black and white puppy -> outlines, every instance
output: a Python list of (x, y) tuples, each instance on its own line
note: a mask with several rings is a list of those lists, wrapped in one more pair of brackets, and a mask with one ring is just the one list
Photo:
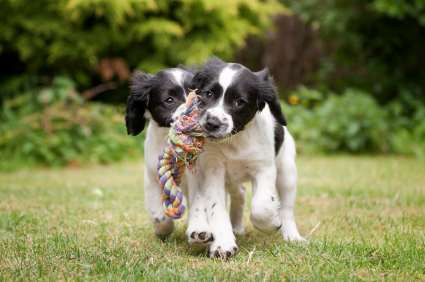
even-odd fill
[[(282, 112), (273, 81), (267, 69), (259, 72), (252, 72), (240, 64), (226, 63), (213, 56), (201, 67), (193, 79), (193, 88), (197, 88), (202, 100), (199, 106), (199, 117), (202, 128), (211, 135), (204, 147), (205, 151), (198, 160), (201, 171), (199, 193), (196, 200), (204, 203), (209, 230), (213, 234), (215, 239), (208, 248), (210, 257), (228, 257), (238, 251), (232, 229), (233, 218), (226, 211), (226, 188), (232, 198), (240, 193), (240, 183), (252, 180), (253, 197), (250, 206), (250, 219), (255, 228), (267, 234), (275, 234), (279, 229), (285, 240), (305, 240), (299, 235), (294, 218), (293, 209), (296, 193), (297, 169), (295, 163), (295, 142), (286, 128), (286, 119)], [(280, 204), (275, 194), (276, 187), (279, 195)]]
[[(128, 134), (135, 136), (145, 129), (146, 117), (150, 119), (145, 140), (145, 165), (144, 186), (146, 207), (155, 231), (158, 236), (162, 238), (171, 234), (174, 229), (174, 221), (164, 214), (161, 201), (162, 191), (157, 181), (157, 170), (158, 156), (167, 145), (166, 138), (171, 123), (184, 113), (186, 100), (190, 90), (191, 81), (194, 76), (194, 70), (180, 65), (176, 68), (166, 69), (159, 72), (154, 76), (140, 71), (135, 71), (131, 81), (131, 92), (127, 102), (126, 117), (126, 123)], [(187, 170), (183, 176), (181, 187), (184, 193), (188, 198), (190, 208), (187, 233), (189, 238), (189, 242), (207, 245), (213, 241), (213, 235), (209, 230), (204, 209), (201, 202), (193, 204), (194, 195), (198, 190), (198, 184), (199, 168), (194, 176)], [(240, 216), (238, 226), (243, 225), (243, 204), (237, 212)]]
[[(159, 72), (155, 75), (149, 74), (139, 71), (135, 71), (131, 80), (131, 92), (127, 102), (126, 115), (125, 117), (128, 135), (137, 135), (144, 130), (147, 117), (149, 120), (145, 142), (145, 170), (144, 181), (145, 201), (147, 210), (155, 231), (158, 236), (162, 238), (171, 234), (174, 229), (174, 224), (173, 220), (164, 214), (161, 201), (162, 191), (157, 181), (157, 173), (156, 169), (158, 161), (158, 156), (167, 145), (166, 138), (171, 123), (182, 115), (184, 111), (186, 101), (194, 71), (183, 66), (176, 67), (178, 68), (165, 69)], [(182, 189), (187, 191), (187, 180), (184, 180)]]

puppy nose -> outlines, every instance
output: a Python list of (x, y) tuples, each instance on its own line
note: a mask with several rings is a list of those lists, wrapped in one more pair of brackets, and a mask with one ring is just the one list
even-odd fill
[(220, 128), (222, 124), (218, 118), (214, 117), (208, 117), (205, 124), (205, 127), (208, 131), (212, 132), (216, 131)]

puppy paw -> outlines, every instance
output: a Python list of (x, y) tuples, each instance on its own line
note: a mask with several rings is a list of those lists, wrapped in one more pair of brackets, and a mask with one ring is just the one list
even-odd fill
[(160, 216), (152, 218), (152, 224), (155, 231), (155, 233), (159, 239), (164, 240), (173, 233), (174, 229), (174, 223), (172, 219), (163, 215)]
[(278, 215), (276, 214), (270, 214), (267, 216), (259, 216), (256, 214), (251, 214), (250, 219), (255, 228), (260, 231), (268, 235), (273, 235), (277, 233), (281, 228), (282, 227), (282, 223)]
[(193, 232), (188, 232), (189, 236), (189, 243), (194, 244), (206, 245), (210, 245), (213, 241), (214, 243), (214, 235), (209, 231), (191, 231)]
[(227, 241), (229, 242), (220, 241), (222, 242), (217, 242), (217, 240), (207, 247), (207, 255), (211, 258), (217, 258), (225, 260), (235, 256), (238, 250), (238, 248), (235, 242), (231, 242), (232, 240)]
[(283, 233), (282, 236), (284, 241), (296, 242), (300, 242), (307, 243), (309, 242), (309, 240), (302, 237), (298, 234), (287, 234)]
[(245, 226), (236, 226), (232, 228), (234, 234), (241, 235), (245, 234), (244, 227)]
[(296, 227), (296, 225), (294, 220), (293, 218), (291, 219), (287, 219), (282, 221), (283, 224), (280, 230), (281, 233), (285, 241), (298, 242), (303, 242), (308, 243), (309, 241), (301, 236), (300, 235)]
[(278, 210), (277, 201), (274, 201), (274, 197), (253, 197), (250, 207), (251, 214), (250, 215), (250, 220), (255, 228), (260, 231), (268, 235), (274, 235), (279, 231), (282, 226), (282, 222), (279, 215)]

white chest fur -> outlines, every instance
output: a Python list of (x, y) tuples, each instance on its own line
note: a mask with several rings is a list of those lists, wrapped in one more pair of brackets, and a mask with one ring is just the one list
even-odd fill
[(145, 165), (147, 170), (150, 171), (156, 170), (158, 162), (158, 157), (159, 155), (167, 145), (166, 137), (169, 131), (169, 128), (158, 127), (156, 123), (151, 119), (148, 126), (146, 139), (144, 144), (145, 152)]
[(252, 175), (265, 167), (274, 166), (274, 120), (267, 106), (263, 112), (257, 114), (252, 121), (248, 124), (244, 130), (221, 142), (207, 142), (204, 147), (205, 151), (201, 156), (202, 167), (208, 167), (223, 166), (225, 169), (225, 175), (226, 181), (235, 182), (241, 182), (248, 181)]

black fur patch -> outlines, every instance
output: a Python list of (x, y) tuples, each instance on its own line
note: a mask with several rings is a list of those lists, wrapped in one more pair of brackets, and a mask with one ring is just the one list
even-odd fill
[(282, 145), (284, 140), (284, 131), (283, 126), (278, 123), (275, 124), (274, 134), (274, 138), (275, 144), (274, 142), (275, 150), (275, 156), (277, 156)]
[(215, 238), (214, 237), (212, 234), (211, 237), (202, 243), (204, 243), (213, 242)]

